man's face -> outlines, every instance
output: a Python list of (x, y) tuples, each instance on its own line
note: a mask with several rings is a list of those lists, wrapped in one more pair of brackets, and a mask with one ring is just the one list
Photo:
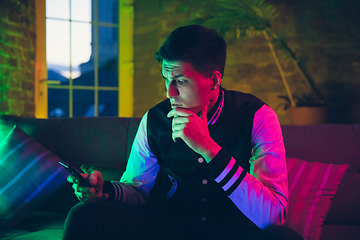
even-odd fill
[(170, 100), (172, 108), (184, 108), (196, 113), (199, 113), (208, 102), (210, 101), (209, 111), (215, 103), (217, 99), (217, 91), (214, 90), (213, 85), (214, 85), (213, 80), (209, 77), (205, 77), (195, 70), (193, 68), (191, 64), (185, 62), (175, 61), (170, 62), (163, 59), (162, 68), (162, 74), (165, 79), (165, 83), (167, 91), (167, 96)]

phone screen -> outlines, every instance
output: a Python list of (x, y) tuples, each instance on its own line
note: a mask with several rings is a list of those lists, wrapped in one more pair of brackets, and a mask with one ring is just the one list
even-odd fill
[(67, 162), (60, 160), (59, 163), (60, 164), (64, 167), (80, 181), (80, 184), (82, 184), (95, 189), (96, 192), (100, 192), (99, 191), (96, 187), (91, 184), (89, 180), (83, 177), (78, 170), (77, 170), (69, 164)]

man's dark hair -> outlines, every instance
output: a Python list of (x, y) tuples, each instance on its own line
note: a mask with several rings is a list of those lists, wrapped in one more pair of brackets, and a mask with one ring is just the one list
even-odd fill
[(173, 31), (167, 38), (163, 44), (155, 54), (157, 61), (161, 63), (163, 60), (170, 61), (178, 61), (190, 63), (194, 68), (197, 71), (204, 76), (210, 77), (214, 71), (219, 71), (223, 77), (226, 59), (226, 49), (227, 45), (224, 39), (214, 30), (198, 25), (192, 25), (180, 27)]

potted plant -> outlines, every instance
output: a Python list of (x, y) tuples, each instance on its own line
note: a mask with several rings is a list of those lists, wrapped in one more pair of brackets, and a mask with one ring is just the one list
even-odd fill
[[(287, 96), (278, 96), (285, 99), (284, 108), (290, 110), (290, 122), (297, 125), (308, 124), (314, 124), (325, 123), (327, 108), (324, 108), (324, 102), (319, 90), (316, 86), (313, 79), (303, 63), (289, 47), (286, 42), (285, 37), (274, 30), (271, 25), (274, 20), (279, 15), (276, 8), (264, 0), (216, 0), (217, 7), (216, 11), (210, 11), (202, 17), (197, 19), (197, 23), (201, 23), (212, 27), (216, 29), (224, 35), (230, 32), (234, 33), (236, 38), (245, 37), (263, 36), (266, 40), (279, 72), (287, 94)], [(290, 88), (275, 50), (275, 47), (282, 49), (286, 54), (288, 58), (294, 65), (311, 91), (308, 92), (292, 92)], [(314, 119), (311, 119), (310, 113), (316, 114)], [(309, 107), (309, 109), (304, 108)]]
[(325, 105), (322, 99), (320, 99), (318, 95), (313, 92), (304, 93), (306, 92), (292, 92), (293, 99), (295, 106), (293, 106), (288, 96), (277, 96), (280, 98), (284, 99), (284, 103), (279, 105), (278, 107), (283, 106), (284, 110), (289, 110), (290, 123), (294, 125), (308, 125), (321, 124), (326, 123), (328, 115), (328, 109)]

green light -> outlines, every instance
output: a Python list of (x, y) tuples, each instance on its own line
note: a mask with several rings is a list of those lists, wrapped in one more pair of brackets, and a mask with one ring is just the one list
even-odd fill
[(10, 126), (7, 124), (1, 123), (1, 119), (0, 121), (0, 152), (2, 149), (2, 144), (4, 140), (10, 133), (14, 130), (15, 126)]

